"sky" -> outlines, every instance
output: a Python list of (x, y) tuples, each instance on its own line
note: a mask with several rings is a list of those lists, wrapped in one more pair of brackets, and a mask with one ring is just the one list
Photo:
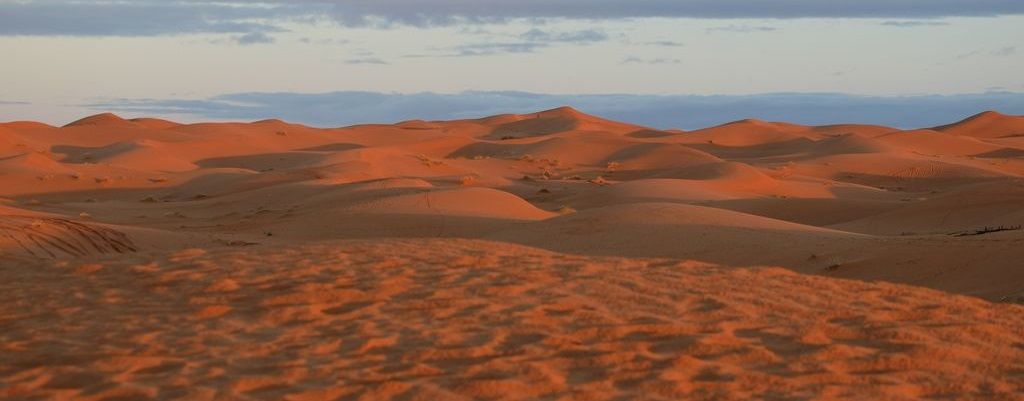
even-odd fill
[(289, 0), (247, 1), (229, 0), (0, 0), (0, 121), (32, 119), (59, 125), (104, 110), (130, 116), (161, 116), (183, 121), (283, 119), (319, 126), (422, 119), (468, 118), (507, 112), (528, 112), (568, 104), (592, 113), (661, 128), (697, 128), (747, 117), (815, 124), (858, 122), (913, 127), (944, 124), (987, 109), (1024, 115), (1024, 2), (1017, 0), (548, 0)]

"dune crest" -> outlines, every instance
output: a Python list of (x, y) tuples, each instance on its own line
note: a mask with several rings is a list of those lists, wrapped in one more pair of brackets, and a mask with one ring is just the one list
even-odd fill
[(83, 118), (70, 123), (64, 126), (65, 128), (70, 127), (96, 126), (125, 125), (133, 124), (129, 121), (113, 113), (102, 113)]
[(1024, 117), (1007, 115), (994, 111), (986, 111), (967, 118), (959, 122), (934, 128), (937, 131), (959, 135), (986, 138), (997, 138), (1017, 136), (1024, 136)]
[[(456, 121), (409, 121), (321, 130), (272, 118), (248, 123), (181, 124), (156, 118), (125, 119), (110, 112), (87, 117), (60, 128), (28, 122), (0, 123), (0, 195), (12, 208), (77, 221), (137, 228), (146, 234), (136, 242), (139, 249), (166, 249), (187, 240), (197, 245), (253, 244), (269, 245), (317, 239), (414, 237), (489, 238), (567, 252), (637, 257), (654, 256), (697, 260), (740, 267), (765, 261), (806, 273), (903, 282), (997, 299), (1024, 291), (1024, 274), (1013, 267), (1024, 251), (1011, 245), (1023, 231), (994, 229), (1024, 226), (1024, 213), (1013, 206), (1024, 193), (1016, 190), (1024, 176), (1024, 143), (1005, 135), (1015, 130), (1020, 118), (989, 111), (941, 128), (903, 131), (886, 127), (850, 124), (816, 127), (748, 119), (688, 132), (656, 130), (597, 117), (566, 106), (527, 114), (510, 114)], [(978, 243), (997, 248), (979, 273), (955, 269), (944, 275), (933, 274), (969, 262)], [(746, 240), (772, 250), (768, 255), (735, 251)], [(943, 254), (927, 267), (915, 262), (923, 252)], [(881, 275), (879, 265), (905, 266)], [(975, 238), (955, 237), (963, 232), (984, 232)]]

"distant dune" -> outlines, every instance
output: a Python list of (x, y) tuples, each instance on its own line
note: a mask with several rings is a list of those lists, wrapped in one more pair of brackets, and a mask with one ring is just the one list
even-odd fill
[(1024, 400), (1024, 306), (1024, 213), (1024, 117), (988, 112), (949, 125), (911, 130), (856, 124), (815, 127), (750, 119), (693, 131), (661, 130), (613, 121), (565, 107), (536, 113), (451, 121), (419, 121), (322, 129), (284, 122), (182, 124), (160, 119), (96, 115), (60, 127), (28, 122), (0, 122), (0, 398), (101, 400), (614, 399), (837, 399), (880, 400), (943, 399)]

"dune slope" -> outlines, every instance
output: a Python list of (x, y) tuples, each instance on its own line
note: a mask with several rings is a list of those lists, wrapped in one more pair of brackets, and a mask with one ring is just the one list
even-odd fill
[(128, 258), (51, 262), (36, 260), (17, 269), (4, 267), (0, 291), (0, 396), (7, 399), (378, 400), (564, 399), (569, 400), (668, 399), (719, 400), (764, 399), (920, 400), (951, 399), (1015, 400), (1024, 397), (1024, 351), (1019, 334), (1024, 330), (1024, 306), (1004, 305), (912, 287), (801, 275), (779, 268), (736, 269), (673, 260), (601, 258), (561, 254), (498, 243), (460, 240), (378, 240), (236, 250), (186, 250), (169, 254), (137, 254)]

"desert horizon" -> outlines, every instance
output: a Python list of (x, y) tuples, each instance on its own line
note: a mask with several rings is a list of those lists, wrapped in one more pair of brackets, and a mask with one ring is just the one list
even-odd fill
[(1024, 3), (1020, 0), (765, 0), (301, 0), (0, 0), (0, 288), (0, 401), (961, 401), (1024, 401), (1024, 49)]

